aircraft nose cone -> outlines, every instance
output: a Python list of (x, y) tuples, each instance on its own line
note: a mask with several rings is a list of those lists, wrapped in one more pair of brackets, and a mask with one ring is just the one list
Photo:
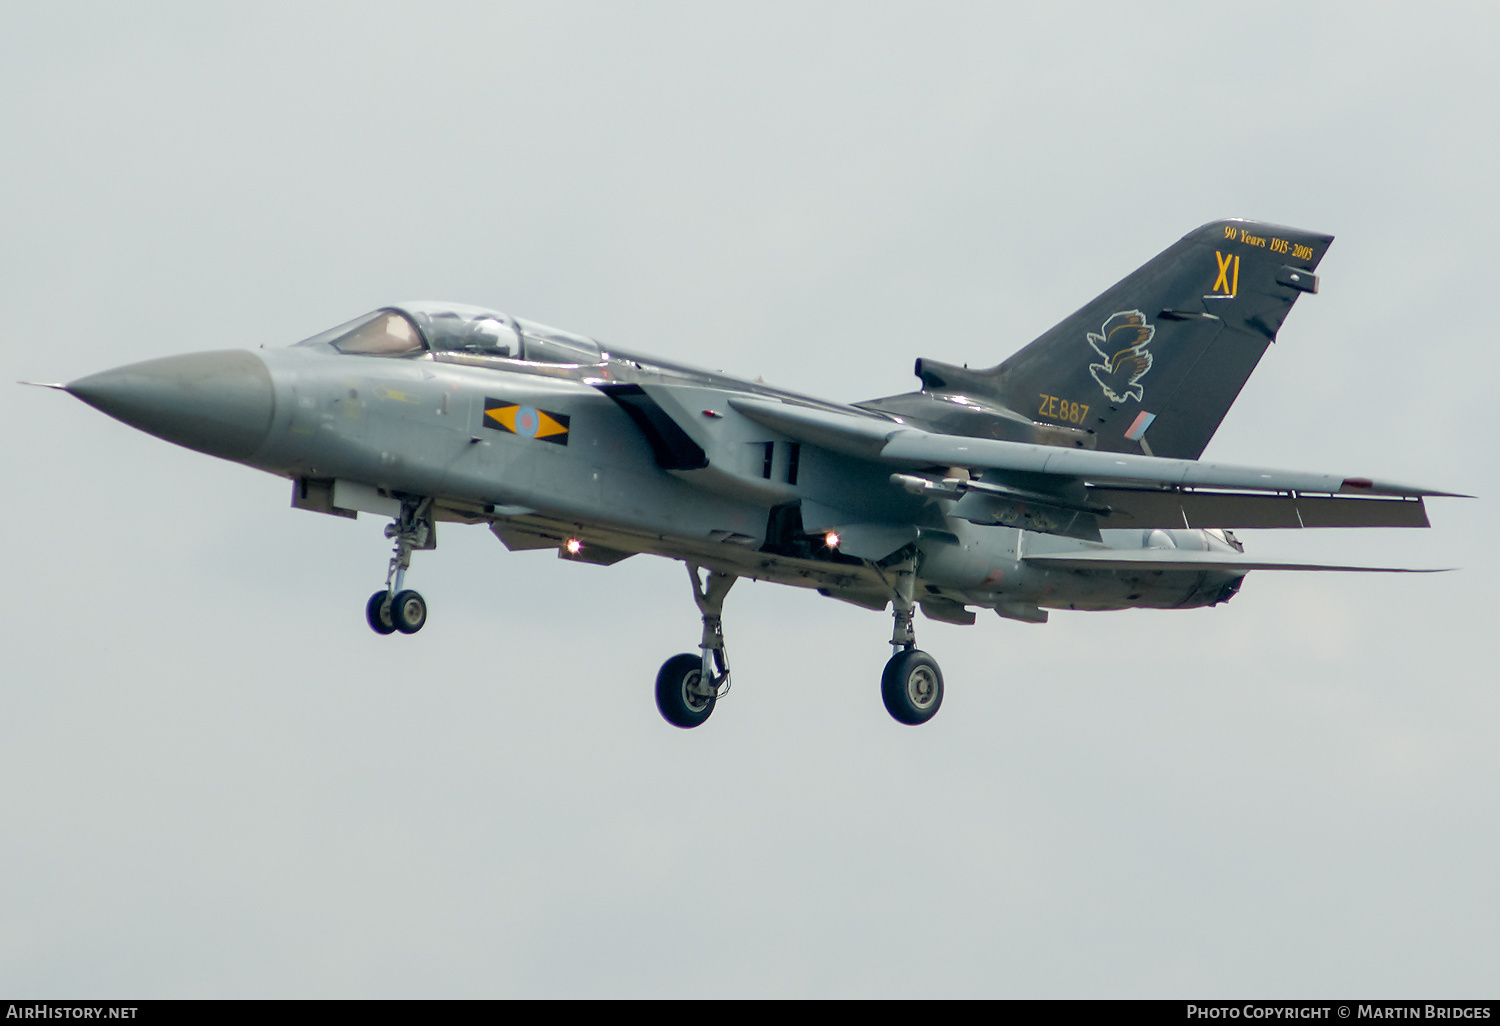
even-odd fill
[(194, 450), (233, 460), (245, 459), (261, 447), (269, 432), (274, 411), (274, 388), (264, 361), (247, 351), (218, 351), (168, 357), (129, 365), (85, 377), (65, 386), (67, 391), (105, 413), (139, 429)]

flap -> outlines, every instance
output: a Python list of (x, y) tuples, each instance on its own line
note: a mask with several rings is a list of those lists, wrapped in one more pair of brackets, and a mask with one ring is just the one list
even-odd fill
[(1090, 488), (1089, 500), (1110, 508), (1106, 526), (1118, 528), (1200, 528), (1204, 527), (1258, 529), (1322, 527), (1429, 527), (1422, 498), (1357, 498), (1348, 496), (1259, 494), (1244, 492), (1196, 491), (1110, 487)]

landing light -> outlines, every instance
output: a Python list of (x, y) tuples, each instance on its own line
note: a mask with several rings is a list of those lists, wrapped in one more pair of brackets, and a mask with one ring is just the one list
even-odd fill
[(836, 549), (840, 542), (839, 536), (836, 532), (830, 531), (824, 536), (825, 547), (831, 550)]
[(565, 546), (566, 551), (571, 555), (577, 555), (582, 551), (583, 545), (579, 539), (575, 538), (571, 538), (566, 541)]

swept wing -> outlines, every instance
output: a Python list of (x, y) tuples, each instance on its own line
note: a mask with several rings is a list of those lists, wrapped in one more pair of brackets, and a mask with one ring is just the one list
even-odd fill
[[(1109, 527), (1199, 527), (1428, 526), (1422, 497), (1455, 495), (1441, 490), (1336, 474), (1316, 473), (1060, 447), (934, 433), (875, 416), (865, 417), (750, 397), (736, 397), (729, 404), (751, 420), (796, 439), (856, 457), (914, 471), (938, 469), (946, 476), (898, 475), (897, 483), (916, 491), (962, 500), (953, 514), (980, 523), (1005, 522), (1005, 512), (1021, 507), (1067, 513), (1067, 518), (1051, 516), (1061, 529), (1047, 531), (1045, 514), (1024, 524), (1030, 529), (1081, 537), (1096, 537), (1099, 518)], [(968, 477), (945, 475), (954, 467), (968, 472)]]

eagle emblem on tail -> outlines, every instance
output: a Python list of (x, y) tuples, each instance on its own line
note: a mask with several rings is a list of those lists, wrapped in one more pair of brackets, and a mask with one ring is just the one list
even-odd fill
[(1089, 371), (1111, 401), (1122, 402), (1128, 399), (1142, 402), (1144, 389), (1138, 382), (1151, 369), (1153, 358), (1147, 347), (1154, 336), (1155, 327), (1149, 324), (1141, 310), (1116, 312), (1104, 321), (1100, 333), (1087, 332), (1087, 341), (1104, 362), (1090, 364)]

